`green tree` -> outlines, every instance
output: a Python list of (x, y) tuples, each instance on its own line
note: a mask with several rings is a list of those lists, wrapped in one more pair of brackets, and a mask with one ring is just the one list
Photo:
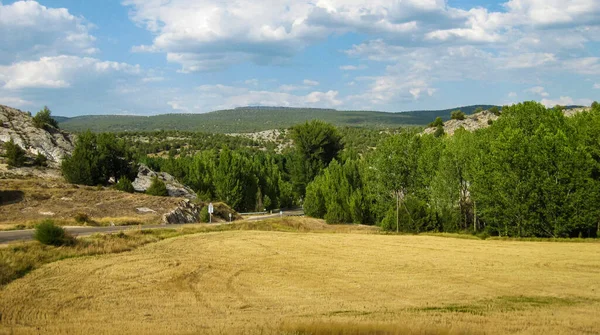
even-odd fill
[(501, 112), (500, 113), (500, 109), (496, 106), (494, 106), (490, 108), (489, 111), (490, 112), (495, 115), (498, 116), (499, 116)]
[(418, 178), (419, 153), (421, 142), (421, 138), (413, 132), (409, 131), (406, 131), (390, 137), (383, 141), (377, 149), (373, 167), (376, 172), (378, 185), (380, 186), (380, 191), (392, 198), (395, 209), (395, 230), (400, 231), (400, 209), (405, 210), (410, 216), (410, 212), (403, 200), (413, 191)]
[(156, 177), (154, 177), (150, 186), (146, 191), (146, 194), (154, 196), (160, 196), (164, 197), (169, 196), (169, 194), (166, 185), (163, 181)]
[(451, 112), (451, 119), (456, 120), (464, 120), (465, 118), (465, 113), (460, 110), (456, 110)]
[(127, 176), (122, 176), (118, 181), (115, 186), (116, 189), (120, 191), (130, 193), (134, 193), (135, 191), (134, 187), (133, 187), (132, 183)]
[(441, 137), (446, 134), (443, 126), (437, 126), (436, 131), (435, 130), (434, 135), (436, 138)]
[(525, 237), (530, 236), (557, 237), (565, 237), (576, 231), (596, 229), (599, 215), (597, 207), (599, 184), (592, 177), (595, 163), (590, 152), (579, 138), (578, 133), (558, 108), (548, 109), (536, 102), (528, 102), (503, 109), (503, 116), (492, 127), (488, 128), (479, 141), (477, 165), (473, 180), (473, 197), (477, 204), (477, 209), (491, 234)]
[(123, 141), (117, 140), (115, 134), (94, 134), (88, 131), (83, 133), (78, 136), (75, 148), (72, 155), (64, 159), (61, 168), (64, 177), (69, 183), (88, 185), (92, 186), (102, 184), (106, 184), (111, 177), (118, 180), (123, 176), (132, 176), (135, 172), (134, 166), (130, 162), (132, 159), (131, 155), (127, 150)]
[(45, 107), (36, 114), (33, 118), (33, 122), (35, 127), (45, 129), (49, 129), (49, 127), (58, 128), (59, 128), (58, 123), (52, 118), (51, 113), (51, 112), (46, 105)]
[(471, 191), (470, 186), (472, 182), (471, 174), (473, 167), (473, 161), (476, 157), (474, 143), (476, 135), (463, 129), (459, 129), (452, 136), (445, 139), (445, 145), (443, 150), (441, 150), (439, 164), (432, 185), (432, 190), (433, 196), (432, 203), (442, 221), (444, 231), (449, 231), (466, 230), (473, 225), (475, 231), (477, 228), (474, 221), (475, 214), (471, 197)]
[(18, 145), (14, 142), (12, 138), (7, 142), (5, 142), (4, 146), (6, 151), (5, 156), (7, 158), (7, 162), (10, 167), (20, 167), (24, 165), (26, 158), (26, 152)]
[(291, 136), (294, 142), (294, 151), (292, 167), (292, 180), (296, 191), (300, 196), (304, 196), (306, 191), (306, 187), (322, 170), (328, 166), (330, 162), (338, 156), (338, 154), (343, 148), (341, 141), (341, 137), (335, 127), (322, 121), (316, 120), (291, 128)]
[(444, 123), (441, 117), (436, 117), (436, 118), (433, 122), (429, 124), (429, 127), (438, 127), (442, 126), (443, 128)]

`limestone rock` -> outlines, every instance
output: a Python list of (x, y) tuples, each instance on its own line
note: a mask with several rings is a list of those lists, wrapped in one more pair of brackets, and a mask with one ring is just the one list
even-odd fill
[[(451, 136), (459, 129), (463, 128), (468, 131), (472, 132), (478, 129), (490, 127), (488, 126), (500, 117), (486, 110), (481, 112), (470, 115), (466, 115), (464, 120), (449, 120), (444, 123), (444, 129), (445, 133)], [(581, 108), (577, 108), (565, 109), (563, 112), (566, 117), (571, 117), (579, 113), (590, 111), (592, 109), (588, 107)], [(424, 129), (423, 134), (431, 134), (435, 133), (436, 129), (434, 126)]]
[(166, 185), (169, 196), (174, 197), (182, 197), (190, 199), (194, 199), (197, 197), (194, 191), (188, 187), (180, 183), (171, 175), (163, 172), (156, 172), (150, 169), (148, 166), (142, 164), (139, 166), (137, 178), (132, 183), (136, 192), (144, 192), (151, 186), (153, 177), (156, 177), (164, 182)]
[(74, 136), (59, 129), (51, 128), (48, 130), (37, 128), (34, 126), (32, 117), (28, 113), (6, 106), (0, 105), (0, 142), (4, 143), (12, 140), (18, 145), (28, 152), (31, 157), (35, 157), (39, 153), (43, 154), (47, 159), (50, 167), (59, 167), (64, 157), (71, 154), (74, 148)]
[(179, 224), (200, 223), (200, 214), (201, 208), (192, 203), (189, 199), (186, 199), (181, 202), (177, 208), (163, 215), (162, 220), (163, 224)]

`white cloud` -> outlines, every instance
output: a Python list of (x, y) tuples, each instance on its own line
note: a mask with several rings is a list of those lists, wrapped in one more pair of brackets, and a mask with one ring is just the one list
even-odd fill
[(197, 87), (194, 93), (179, 92), (169, 99), (169, 105), (174, 111), (187, 112), (207, 112), (215, 110), (257, 105), (266, 106), (303, 107), (336, 107), (343, 105), (343, 99), (339, 97), (339, 92), (334, 90), (326, 91), (315, 91), (304, 94), (295, 94), (280, 90), (276, 91), (262, 90), (257, 90), (249, 87), (233, 86), (219, 84), (215, 85), (204, 85)]
[(508, 95), (509, 98), (515, 98), (519, 95), (515, 92), (510, 92)]
[(306, 79), (302, 82), (306, 85), (311, 86), (318, 86), (320, 83), (317, 81)]
[(0, 105), (4, 105), (14, 107), (21, 107), (30, 106), (34, 104), (32, 101), (29, 101), (19, 97), (15, 96), (10, 96), (2, 95), (0, 92)]
[(548, 107), (553, 107), (557, 105), (563, 106), (576, 105), (585, 106), (589, 106), (592, 102), (592, 100), (588, 99), (574, 99), (568, 96), (562, 96), (558, 99), (542, 99), (541, 102), (544, 105)]
[(0, 64), (5, 64), (17, 61), (37, 59), (42, 56), (55, 56), (63, 54), (74, 55), (89, 55), (99, 51), (94, 47), (95, 37), (90, 34), (91, 25), (87, 23), (82, 18), (72, 15), (66, 8), (49, 8), (41, 5), (35, 1), (17, 1), (11, 4), (3, 5), (0, 1)]
[(526, 92), (531, 93), (538, 95), (542, 97), (548, 97), (549, 95), (545, 90), (545, 88), (540, 86), (536, 86), (526, 90)]
[(354, 71), (363, 70), (367, 68), (365, 65), (361, 65), (357, 66), (353, 65), (343, 65), (345, 66), (340, 66), (339, 69), (343, 71)]
[(600, 89), (600, 83), (595, 83), (593, 87), (595, 89)]
[(75, 80), (82, 80), (111, 73), (139, 74), (141, 71), (139, 67), (123, 63), (103, 61), (94, 58), (71, 56), (59, 56), (55, 57), (43, 57), (37, 61), (26, 61), (20, 62), (7, 66), (0, 66), (0, 87), (4, 89), (13, 90), (31, 88), (49, 88), (53, 89), (70, 87)]
[(161, 82), (165, 80), (165, 78), (161, 76), (150, 76), (142, 79), (142, 82), (147, 83)]

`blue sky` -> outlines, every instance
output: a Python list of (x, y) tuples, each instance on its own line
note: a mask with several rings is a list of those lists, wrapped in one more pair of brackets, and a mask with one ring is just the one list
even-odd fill
[(445, 0), (243, 0), (227, 1), (187, 0), (60, 0), (14, 1), (0, 0), (0, 103), (34, 112), (47, 104), (56, 115), (198, 113), (249, 105), (297, 106), (392, 111), (447, 108), (473, 104), (508, 104), (525, 100), (537, 100), (549, 106), (559, 104), (589, 104), (600, 97), (600, 0), (517, 0), (499, 1)]

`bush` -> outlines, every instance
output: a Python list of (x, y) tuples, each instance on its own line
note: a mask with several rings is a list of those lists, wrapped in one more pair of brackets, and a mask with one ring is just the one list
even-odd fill
[(465, 118), (465, 113), (460, 110), (456, 110), (451, 112), (451, 119), (456, 120), (464, 120)]
[(204, 223), (208, 223), (210, 220), (210, 216), (208, 210), (208, 206), (205, 206), (201, 209), (200, 214), (200, 222)]
[(85, 213), (77, 213), (74, 217), (75, 221), (80, 224), (88, 223), (92, 222), (92, 221), (89, 215)]
[(437, 127), (445, 125), (441, 117), (436, 117), (435, 121), (431, 122), (429, 125), (429, 127)]
[(596, 101), (595, 101), (591, 104), (591, 108), (594, 109), (598, 109), (600, 108), (600, 104)]
[(439, 137), (443, 136), (445, 133), (444, 127), (440, 125), (441, 126), (437, 126), (437, 128), (434, 134), (434, 137), (438, 138)]
[(490, 112), (495, 115), (498, 116), (500, 115), (500, 109), (496, 106), (494, 106), (490, 108), (489, 111)]
[(48, 125), (55, 128), (59, 127), (57, 122), (51, 116), (51, 112), (46, 105), (42, 110), (37, 113), (33, 118), (33, 123), (35, 127), (43, 129), (48, 129)]
[(20, 167), (24, 165), (26, 158), (25, 156), (26, 152), (19, 145), (15, 144), (11, 137), (11, 141), (5, 143), (6, 157), (8, 160), (8, 165), (11, 167)]
[(115, 187), (117, 190), (129, 193), (134, 193), (134, 191), (135, 191), (131, 181), (126, 177), (121, 177), (123, 178), (120, 178), (115, 186)]
[(157, 196), (169, 196), (168, 191), (165, 183), (156, 177), (154, 178), (153, 178), (151, 186), (147, 189), (146, 193), (150, 195)]
[(55, 225), (52, 220), (44, 220), (39, 224), (35, 227), (35, 231), (34, 238), (41, 243), (47, 245), (60, 246), (65, 245), (72, 244), (74, 241), (73, 237), (68, 234), (62, 227)]
[(475, 113), (479, 113), (484, 111), (483, 107), (477, 107), (474, 112)]
[(38, 153), (34, 161), (34, 165), (40, 167), (45, 167), (47, 166), (47, 162), (48, 160), (46, 156), (40, 153)]

